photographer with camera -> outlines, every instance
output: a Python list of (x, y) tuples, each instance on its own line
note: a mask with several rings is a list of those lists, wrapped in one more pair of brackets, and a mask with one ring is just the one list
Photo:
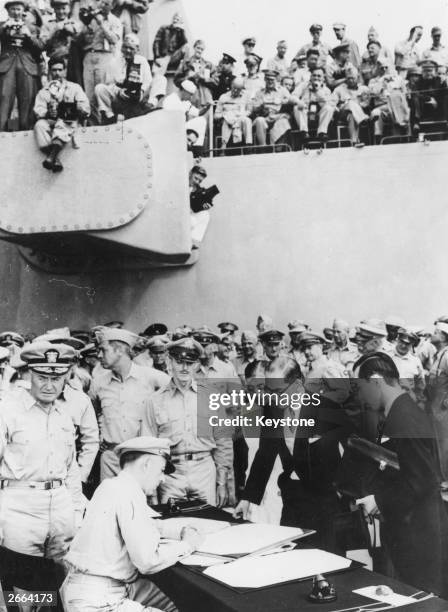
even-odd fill
[(0, 63), (0, 131), (5, 131), (13, 109), (15, 99), (17, 99), (19, 118), (19, 130), (30, 129), (32, 122), (32, 109), (35, 97), (39, 87), (39, 61), (44, 44), (40, 38), (39, 28), (35, 25), (27, 24), (25, 17), (25, 0), (9, 0), (4, 4), (8, 14), (8, 19), (0, 25), (0, 42), (1, 46)]
[(95, 7), (89, 5), (81, 8), (79, 12), (79, 18), (84, 25), (78, 39), (84, 53), (83, 70), (84, 89), (91, 105), (95, 100), (95, 86), (100, 83), (108, 84), (112, 83), (122, 39), (123, 26), (118, 18), (111, 13), (112, 5), (112, 0), (98, 0)]
[(59, 154), (66, 144), (72, 139), (79, 120), (84, 119), (90, 115), (90, 106), (86, 95), (80, 85), (66, 80), (67, 68), (67, 61), (65, 57), (53, 56), (49, 62), (50, 75), (52, 80), (37, 95), (34, 110), (37, 120), (34, 129), (36, 140), (39, 148), (48, 155), (43, 162), (43, 167), (54, 172), (59, 172), (63, 170), (63, 166), (59, 158)]
[(67, 71), (69, 79), (81, 84), (82, 78), (82, 71), (80, 68), (80, 54), (75, 41), (81, 30), (81, 23), (70, 16), (70, 0), (51, 0), (51, 5), (54, 10), (54, 17), (46, 21), (42, 28), (41, 37), (45, 44), (45, 51), (48, 57), (66, 55), (68, 58), (68, 64)]
[(139, 40), (136, 34), (130, 33), (124, 37), (121, 53), (121, 60), (115, 83), (110, 85), (99, 83), (95, 88), (96, 105), (101, 117), (101, 123), (106, 125), (115, 122), (115, 115), (122, 114), (126, 119), (140, 116), (150, 111), (153, 107), (148, 101), (149, 92), (152, 79), (151, 71), (147, 60), (138, 53), (139, 47)]
[(189, 177), (191, 220), (191, 230), (192, 234), (193, 248), (198, 248), (199, 244), (202, 240), (208, 225), (210, 217), (209, 211), (213, 205), (213, 199), (220, 192), (216, 185), (206, 188), (202, 187), (202, 183), (207, 176), (206, 169), (197, 164), (192, 167)]

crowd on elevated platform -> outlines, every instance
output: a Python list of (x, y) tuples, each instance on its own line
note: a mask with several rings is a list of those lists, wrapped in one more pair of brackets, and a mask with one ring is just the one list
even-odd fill
[[(441, 494), (448, 471), (448, 316), (438, 317), (432, 330), (408, 325), (398, 317), (362, 320), (354, 328), (340, 318), (322, 330), (314, 330), (303, 320), (293, 319), (282, 332), (268, 315), (259, 315), (253, 330), (242, 330), (233, 322), (221, 322), (214, 331), (206, 325), (194, 328), (186, 324), (170, 330), (164, 323), (153, 323), (139, 334), (126, 330), (120, 320), (80, 330), (52, 329), (39, 336), (9, 331), (0, 333), (0, 441), (1, 557), (5, 551), (66, 562), (73, 583), (72, 596), (79, 599), (77, 610), (98, 609), (82, 605), (82, 598), (96, 598), (94, 589), (79, 591), (79, 578), (87, 574), (99, 589), (115, 586), (123, 599), (132, 595), (124, 587), (138, 574), (153, 573), (193, 551), (198, 537), (181, 535), (174, 554), (156, 550), (159, 536), (150, 545), (142, 535), (154, 518), (145, 514), (145, 497), (135, 498), (135, 477), (151, 503), (200, 499), (254, 521), (316, 529), (308, 544), (345, 555), (356, 537), (358, 549), (376, 546), (351, 531), (362, 516), (380, 531), (381, 555), (374, 556), (377, 569), (420, 588), (447, 595), (445, 563), (448, 522)], [(128, 470), (122, 456), (127, 453), (130, 464), (147, 454), (159, 455), (160, 466), (145, 465), (145, 478)], [(354, 436), (370, 449), (366, 465), (347, 443)], [(246, 419), (257, 411), (262, 420), (257, 430)], [(200, 393), (207, 389), (217, 406), (200, 400)], [(224, 419), (227, 430), (210, 423), (210, 415)], [(314, 419), (304, 430), (296, 424), (297, 417)], [(343, 514), (350, 519), (348, 532), (337, 522)], [(162, 478), (162, 460), (169, 459), (171, 467)], [(44, 502), (50, 492), (53, 499), (50, 510)], [(111, 527), (117, 519), (122, 531)]]
[(307, 148), (311, 141), (325, 145), (329, 138), (355, 145), (376, 144), (390, 136), (407, 141), (416, 139), (420, 133), (436, 132), (443, 138), (447, 130), (448, 109), (447, 84), (448, 52), (442, 42), (442, 29), (436, 25), (430, 30), (431, 44), (422, 45), (423, 28), (417, 25), (411, 28), (408, 36), (390, 49), (382, 43), (380, 35), (373, 26), (368, 30), (365, 50), (349, 37), (345, 23), (334, 23), (334, 44), (325, 39), (320, 23), (310, 25), (310, 41), (295, 41), (294, 54), (288, 53), (288, 42), (280, 40), (271, 58), (263, 59), (257, 52), (257, 38), (248, 35), (242, 42), (242, 52), (227, 48), (217, 64), (208, 60), (205, 40), (188, 41), (179, 15), (175, 14), (171, 23), (160, 27), (149, 51), (147, 28), (141, 27), (147, 18), (148, 0), (95, 0), (91, 1), (49, 0), (37, 6), (24, 0), (8, 0), (5, 4), (7, 19), (0, 24), (0, 131), (32, 128), (37, 121), (38, 146), (49, 153), (45, 166), (57, 172), (62, 170), (58, 152), (71, 138), (78, 122), (106, 125), (123, 118), (141, 116), (159, 109), (184, 111), (187, 122), (187, 146), (198, 157), (212, 148), (229, 149), (285, 145), (291, 148)]

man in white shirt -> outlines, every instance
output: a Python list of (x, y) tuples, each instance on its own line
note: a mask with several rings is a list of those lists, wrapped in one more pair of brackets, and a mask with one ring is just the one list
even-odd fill
[[(175, 612), (176, 608), (173, 602), (144, 575), (153, 574), (175, 564), (179, 559), (192, 553), (200, 543), (201, 537), (195, 528), (187, 526), (169, 526), (167, 522), (154, 520), (157, 515), (147, 504), (147, 496), (154, 494), (158, 486), (164, 479), (163, 473), (171, 473), (175, 469), (170, 460), (170, 441), (146, 436), (128, 440), (115, 448), (122, 470), (119, 475), (102, 483), (95, 493), (88, 507), (84, 521), (75, 538), (65, 559), (70, 569), (61, 591), (65, 609), (71, 612), (99, 612), (108, 609), (120, 612), (135, 612), (154, 609)], [(162, 537), (180, 541), (163, 542)]]
[(201, 114), (202, 111), (192, 104), (192, 99), (197, 90), (196, 84), (189, 80), (184, 80), (181, 84), (179, 90), (173, 92), (164, 99), (162, 109), (170, 111), (184, 111), (186, 120), (186, 129), (190, 129), (195, 130), (198, 134), (198, 138), (196, 142), (196, 146), (203, 146), (206, 127), (206, 120)]

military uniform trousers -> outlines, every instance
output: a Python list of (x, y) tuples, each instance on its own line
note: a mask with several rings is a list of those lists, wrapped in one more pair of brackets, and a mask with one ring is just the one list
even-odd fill
[(19, 130), (25, 130), (30, 129), (32, 122), (32, 111), (39, 84), (39, 77), (28, 74), (23, 65), (19, 55), (17, 55), (12, 65), (8, 71), (0, 75), (0, 131), (5, 131), (7, 127), (7, 123), (13, 110), (14, 102), (17, 96), (17, 101), (19, 117)]
[(288, 116), (284, 114), (278, 114), (278, 115), (267, 117), (259, 116), (254, 119), (253, 124), (256, 136), (256, 144), (264, 146), (267, 142), (267, 134), (269, 133), (270, 141), (271, 145), (277, 142), (291, 129), (291, 125)]
[(70, 571), (61, 587), (60, 592), (64, 608), (68, 612), (156, 612), (160, 611), (169, 612), (177, 612), (175, 605), (155, 584), (148, 579), (142, 577), (131, 583), (127, 583), (107, 577), (97, 576)]
[[(333, 117), (335, 109), (333, 105), (328, 103), (321, 106), (318, 112), (318, 127), (317, 129), (318, 133), (327, 133), (329, 125)], [(294, 116), (298, 125), (300, 131), (307, 132), (309, 131), (308, 120), (308, 111), (305, 109), (300, 110), (295, 107), (294, 110)]]
[(204, 499), (211, 505), (216, 505), (216, 467), (211, 455), (199, 453), (197, 459), (191, 460), (173, 456), (176, 469), (174, 473), (170, 475), (166, 475), (164, 481), (159, 487), (160, 503), (166, 503), (169, 498), (189, 498)]
[(6, 488), (0, 491), (0, 525), (2, 536), (2, 545), (16, 552), (60, 561), (67, 551), (75, 532), (73, 501), (69, 492), (64, 485), (56, 489), (44, 490), (28, 488)]
[(86, 54), (83, 61), (83, 70), (84, 90), (91, 105), (95, 105), (95, 86), (101, 83), (110, 84), (113, 80), (114, 69), (116, 64), (116, 56), (110, 52), (102, 51), (94, 51), (90, 50)]

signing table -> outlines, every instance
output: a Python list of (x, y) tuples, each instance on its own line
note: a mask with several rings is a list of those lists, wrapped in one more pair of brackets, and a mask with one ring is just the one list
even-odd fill
[[(224, 585), (202, 574), (198, 569), (178, 564), (150, 578), (174, 600), (181, 612), (350, 612), (375, 612), (382, 605), (352, 591), (368, 586), (387, 585), (396, 593), (409, 596), (416, 594), (417, 589), (358, 566), (340, 573), (325, 576), (336, 587), (338, 598), (334, 603), (318, 604), (308, 602), (307, 597), (312, 587), (312, 580), (297, 581), (251, 590), (238, 590)], [(436, 597), (432, 597), (421, 601), (417, 601), (411, 605), (400, 606), (397, 610), (405, 612), (448, 612), (448, 602)], [(227, 513), (214, 508), (189, 513), (185, 515), (218, 520), (232, 521), (231, 516)], [(306, 549), (306, 538), (299, 544)]]

